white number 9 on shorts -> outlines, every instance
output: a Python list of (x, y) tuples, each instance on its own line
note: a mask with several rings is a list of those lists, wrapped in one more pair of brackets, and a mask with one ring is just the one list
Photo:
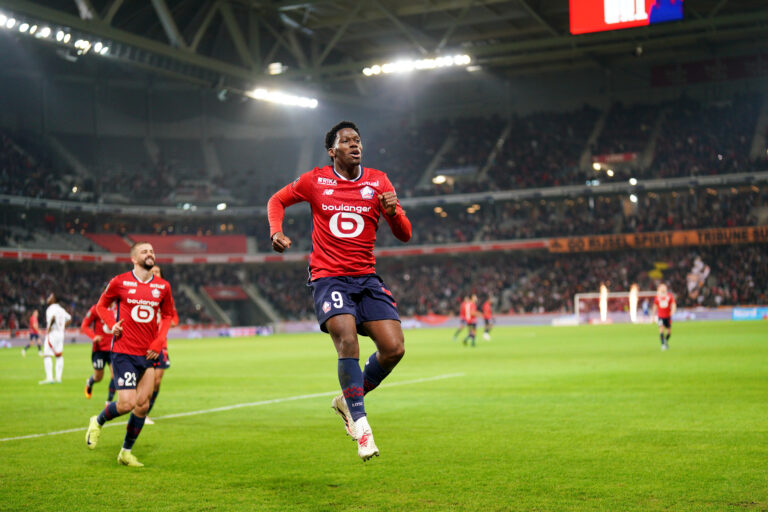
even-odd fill
[(148, 305), (137, 305), (132, 308), (131, 313), (131, 318), (135, 321), (139, 323), (148, 323), (152, 321), (154, 317), (155, 313), (154, 308)]

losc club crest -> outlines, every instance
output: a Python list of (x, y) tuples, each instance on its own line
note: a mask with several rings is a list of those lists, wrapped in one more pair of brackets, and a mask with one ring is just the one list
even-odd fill
[(322, 309), (324, 313), (328, 313), (329, 312), (331, 308), (331, 304), (327, 301), (325, 301), (322, 306)]
[(365, 186), (365, 187), (361, 189), (360, 193), (361, 193), (362, 198), (367, 200), (373, 198), (375, 193), (374, 189), (369, 186)]
[(159, 298), (161, 294), (160, 290), (156, 289), (153, 289), (152, 288), (151, 293), (154, 298)]
[(123, 378), (119, 378), (117, 382), (119, 386), (123, 386), (125, 382)]

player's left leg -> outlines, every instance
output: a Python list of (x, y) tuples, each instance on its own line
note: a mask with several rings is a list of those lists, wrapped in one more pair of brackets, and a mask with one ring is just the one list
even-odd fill
[[(325, 325), (335, 345), (338, 356), (338, 376), (349, 415), (349, 419), (342, 416), (347, 426), (347, 430), (358, 443), (358, 455), (364, 461), (378, 455), (379, 451), (374, 442), (371, 428), (368, 423), (364, 405), (364, 392), (363, 375), (359, 365), (359, 348), (355, 315), (341, 314), (331, 317), (326, 321)], [(349, 420), (354, 423), (349, 429)], [(337, 413), (342, 414), (337, 408)]]
[(362, 324), (365, 330), (375, 343), (377, 350), (368, 359), (364, 366), (363, 375), (364, 393), (366, 394), (374, 389), (388, 376), (404, 355), (404, 335), (399, 321), (387, 319), (366, 322)]
[(59, 355), (56, 357), (55, 376), (55, 382), (60, 383), (62, 382), (63, 370), (64, 364), (63, 355)]
[(44, 367), (45, 372), (46, 376), (45, 380), (39, 382), (39, 384), (47, 384), (54, 383), (53, 374), (53, 355), (46, 354), (43, 359)]
[(127, 424), (125, 437), (123, 445), (117, 459), (120, 464), (136, 467), (141, 467), (143, 466), (131, 452), (132, 448), (144, 425), (147, 412), (149, 408), (149, 399), (153, 391), (155, 379), (155, 368), (149, 367), (144, 373), (138, 383), (136, 390), (136, 402)]
[(103, 378), (104, 372), (103, 368), (94, 368), (93, 374), (87, 379), (85, 388), (84, 393), (87, 399), (90, 399), (92, 396), (92, 392), (94, 384), (100, 382)]
[(165, 369), (160, 367), (155, 367), (155, 375), (152, 395), (150, 396), (149, 401), (149, 406), (146, 415), (147, 415), (145, 423), (150, 425), (155, 423), (149, 418), (149, 413), (150, 413), (159, 394), (161, 384)]

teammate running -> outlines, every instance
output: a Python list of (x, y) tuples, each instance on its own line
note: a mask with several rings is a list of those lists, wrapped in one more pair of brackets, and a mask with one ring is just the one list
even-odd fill
[[(170, 362), (167, 349), (167, 337), (163, 341), (162, 350), (153, 364), (155, 371), (154, 385), (153, 392), (149, 400), (149, 407), (147, 411), (146, 424), (155, 424), (149, 417), (149, 414), (153, 407), (159, 393), (160, 388), (165, 369), (170, 368)], [(175, 304), (173, 304), (173, 314), (170, 327), (176, 327), (179, 323), (179, 319)], [(156, 265), (151, 269), (152, 274), (159, 278), (163, 278), (162, 271), (160, 267)], [(158, 323), (162, 319), (158, 317)]]
[(84, 392), (86, 398), (90, 399), (92, 396), (93, 385), (99, 382), (103, 379), (105, 366), (110, 366), (110, 378), (107, 403), (112, 401), (116, 390), (115, 389), (114, 378), (111, 365), (111, 356), (112, 334), (98, 315), (95, 304), (93, 305), (86, 314), (79, 329), (92, 340), (92, 358), (93, 373), (86, 381)]
[[(44, 343), (43, 355), (44, 359), (44, 367), (46, 375), (46, 379), (38, 383), (42, 384), (61, 383), (64, 363), (63, 356), (63, 350), (66, 324), (70, 322), (72, 317), (59, 303), (60, 298), (55, 292), (51, 292), (47, 299), (46, 319), (47, 331)], [(56, 357), (56, 377), (54, 381), (52, 371), (53, 363), (52, 357)]]
[(29, 342), (22, 350), (22, 356), (26, 357), (26, 351), (33, 345), (37, 345), (38, 355), (42, 356), (42, 345), (40, 341), (39, 330), (39, 313), (37, 309), (35, 309), (30, 316), (29, 321)]
[(453, 335), (453, 342), (457, 341), (459, 335), (467, 325), (467, 324), (462, 313), (464, 309), (466, 304), (470, 303), (470, 295), (465, 295), (459, 307), (459, 326)]
[(661, 343), (661, 350), (666, 351), (669, 347), (669, 339), (671, 336), (671, 320), (676, 311), (676, 303), (673, 295), (668, 292), (666, 285), (662, 283), (658, 286), (656, 295), (653, 304), (653, 317), (658, 319), (659, 332)]
[(491, 339), (490, 334), (493, 324), (493, 316), (492, 309), (491, 298), (490, 296), (485, 299), (482, 305), (482, 314), (484, 322), (484, 329), (483, 338), (488, 341), (492, 340)]
[[(281, 253), (290, 247), (293, 242), (281, 231), (285, 208), (301, 201), (310, 202), (313, 216), (312, 246), (309, 283), (313, 293), (316, 314), (321, 330), (330, 334), (338, 355), (338, 377), (343, 393), (332, 400), (332, 408), (343, 420), (347, 434), (357, 441), (359, 457), (364, 461), (379, 455), (365, 411), (364, 395), (378, 386), (404, 356), (404, 339), (395, 300), (375, 270), (374, 246), (380, 217), (384, 217), (395, 237), (404, 242), (411, 238), (411, 225), (399, 203), (394, 188), (384, 172), (360, 165), (363, 147), (359, 130), (353, 122), (343, 121), (334, 126), (325, 136), (325, 146), (332, 164), (305, 173), (272, 196), (268, 203), (268, 215), (273, 250)], [(368, 359), (362, 372), (359, 363), (358, 335), (369, 336), (378, 349)]]
[(471, 342), (471, 346), (475, 347), (475, 342), (477, 322), (477, 318), (480, 314), (477, 309), (477, 296), (473, 294), (468, 301), (465, 300), (462, 304), (461, 314), (463, 322), (467, 325), (468, 330), (468, 334), (463, 340), (463, 344), (466, 346), (469, 340)]
[[(152, 245), (146, 242), (137, 242), (131, 247), (130, 254), (134, 266), (132, 271), (121, 274), (112, 279), (97, 303), (97, 313), (114, 335), (112, 350), (112, 369), (115, 376), (118, 392), (118, 401), (109, 403), (101, 413), (91, 418), (86, 435), (86, 443), (89, 449), (95, 449), (104, 423), (131, 411), (123, 445), (117, 459), (118, 463), (135, 467), (143, 466), (130, 451), (143, 427), (154, 383), (153, 361), (159, 356), (172, 319), (173, 304), (170, 284), (152, 274), (151, 269), (156, 261)], [(117, 320), (109, 308), (116, 301), (118, 305)], [(159, 324), (156, 319), (159, 314), (162, 318)]]

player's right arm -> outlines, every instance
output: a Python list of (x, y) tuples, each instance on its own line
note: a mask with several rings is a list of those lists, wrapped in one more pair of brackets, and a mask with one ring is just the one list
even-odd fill
[(90, 327), (93, 322), (98, 319), (97, 314), (95, 310), (95, 306), (92, 306), (87, 313), (84, 318), (82, 322), (80, 327), (80, 331), (85, 334), (88, 338), (92, 340), (94, 344), (98, 344), (101, 341), (102, 337), (101, 335), (97, 335), (94, 330)]
[(273, 250), (277, 252), (282, 253), (291, 246), (292, 242), (282, 231), (282, 225), (284, 218), (286, 208), (299, 202), (307, 200), (308, 184), (310, 180), (306, 173), (290, 184), (285, 186), (277, 192), (269, 199), (267, 207), (270, 235)]

